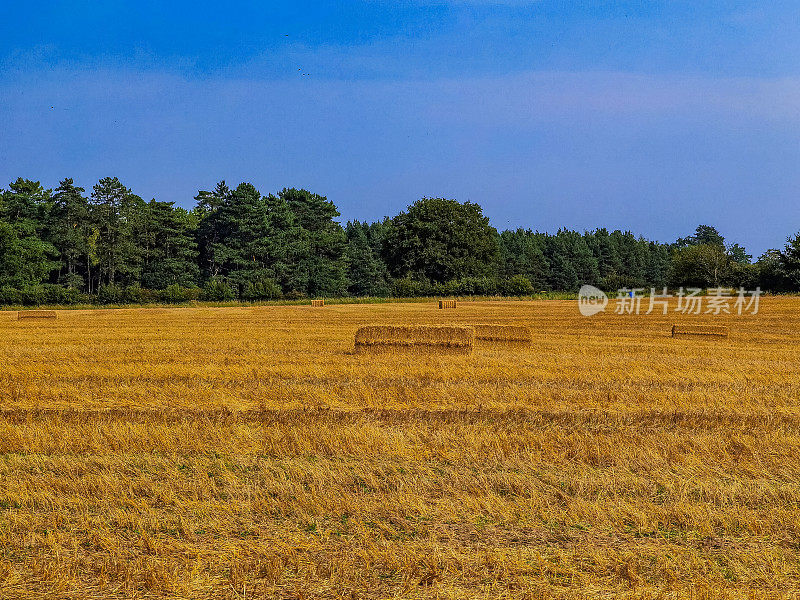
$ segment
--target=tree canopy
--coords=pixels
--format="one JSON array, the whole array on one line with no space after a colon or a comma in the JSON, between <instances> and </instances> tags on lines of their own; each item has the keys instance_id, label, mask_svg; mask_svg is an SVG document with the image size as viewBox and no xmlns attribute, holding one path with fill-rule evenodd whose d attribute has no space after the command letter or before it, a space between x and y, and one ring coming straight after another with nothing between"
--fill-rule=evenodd
<instances>
[{"instance_id":1,"label":"tree canopy","mask_svg":"<svg viewBox=\"0 0 800 600\"><path fill-rule=\"evenodd\" d=\"M35 181L19 178L0 191L0 303L93 300L108 302L180 301L195 298L252 300L325 296L373 296L497 294L525 295L539 290L574 291L586 283L608 290L635 288L743 286L778 291L800 291L800 234L790 237L783 248L768 251L756 261L738 243L729 243L713 225L699 225L692 234L666 245L626 231L599 229L584 232L562 229L553 234L522 228L497 232L478 204L442 198L422 198L395 216L370 223L351 221L341 226L339 209L324 196L295 187L265 194L246 181L232 188L222 180L211 190L198 190L193 209L154 199L146 202L114 176L98 180L89 193L67 177L52 191Z\"/></svg>"},{"instance_id":2,"label":"tree canopy","mask_svg":"<svg viewBox=\"0 0 800 600\"><path fill-rule=\"evenodd\" d=\"M383 247L383 254L390 272L395 277L408 277L436 283L441 283L461 277L489 276L498 265L500 254L498 233L489 223L478 204L440 198L423 198L390 220Z\"/></svg>"}]
</instances>

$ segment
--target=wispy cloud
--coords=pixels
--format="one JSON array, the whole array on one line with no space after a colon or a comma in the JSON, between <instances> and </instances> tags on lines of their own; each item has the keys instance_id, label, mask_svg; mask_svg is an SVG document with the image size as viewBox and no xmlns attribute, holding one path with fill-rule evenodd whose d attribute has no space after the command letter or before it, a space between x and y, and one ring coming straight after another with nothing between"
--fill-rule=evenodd
<instances>
[{"instance_id":1,"label":"wispy cloud","mask_svg":"<svg viewBox=\"0 0 800 600\"><path fill-rule=\"evenodd\" d=\"M733 119L762 119L766 121L800 124L800 77L772 78L718 78L674 75L653 75L616 72L533 72L496 77L436 81L414 84L428 99L426 103L432 116L450 120L473 120L484 124L505 125L524 125L558 117L599 118L609 117L644 118L668 118L684 115L715 115Z\"/></svg>"}]
</instances>

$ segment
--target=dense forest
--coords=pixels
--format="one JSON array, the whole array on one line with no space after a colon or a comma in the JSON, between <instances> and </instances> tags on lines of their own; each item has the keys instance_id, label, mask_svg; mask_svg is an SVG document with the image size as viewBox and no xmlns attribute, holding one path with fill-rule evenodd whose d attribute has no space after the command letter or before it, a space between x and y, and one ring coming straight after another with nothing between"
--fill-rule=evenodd
<instances>
[{"instance_id":1,"label":"dense forest","mask_svg":"<svg viewBox=\"0 0 800 600\"><path fill-rule=\"evenodd\" d=\"M741 245L726 242L715 228L701 224L694 234L667 244L647 240L632 233L599 229L584 233L563 229L553 234L524 229L497 232L478 204L438 198L423 198L396 216L372 223L353 221L340 225L338 208L323 196L292 188L264 196L249 182L231 188L221 181L212 191L199 191L192 211L156 200L144 201L114 177L100 180L88 193L68 178L51 191L35 181L19 179L0 192L0 304L119 303L289 299L349 296L501 295L522 296L541 291L575 291L585 282L612 291L622 288L737 287L783 292L800 290L800 236L791 237L783 248L768 251L755 262Z\"/></svg>"}]
</instances>

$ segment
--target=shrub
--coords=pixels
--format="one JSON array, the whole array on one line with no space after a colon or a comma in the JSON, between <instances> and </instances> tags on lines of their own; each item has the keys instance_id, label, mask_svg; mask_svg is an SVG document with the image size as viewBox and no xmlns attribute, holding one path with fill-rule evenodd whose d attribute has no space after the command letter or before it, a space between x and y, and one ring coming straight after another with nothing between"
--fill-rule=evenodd
<instances>
[{"instance_id":1,"label":"shrub","mask_svg":"<svg viewBox=\"0 0 800 600\"><path fill-rule=\"evenodd\" d=\"M97 302L100 304L118 304L122 302L123 292L123 287L116 284L106 284L99 287L97 295Z\"/></svg>"},{"instance_id":2,"label":"shrub","mask_svg":"<svg viewBox=\"0 0 800 600\"><path fill-rule=\"evenodd\" d=\"M20 305L24 303L21 300L21 292L13 287L8 286L4 286L0 288L0 305Z\"/></svg>"},{"instance_id":3,"label":"shrub","mask_svg":"<svg viewBox=\"0 0 800 600\"><path fill-rule=\"evenodd\" d=\"M203 287L201 295L201 299L211 301L220 301L235 300L235 295L233 289L223 280L216 278L211 278Z\"/></svg>"},{"instance_id":4,"label":"shrub","mask_svg":"<svg viewBox=\"0 0 800 600\"><path fill-rule=\"evenodd\" d=\"M178 284L173 284L160 291L158 295L161 302L173 304L183 303L199 299L201 297L202 289L195 287L183 287Z\"/></svg>"},{"instance_id":5,"label":"shrub","mask_svg":"<svg viewBox=\"0 0 800 600\"><path fill-rule=\"evenodd\" d=\"M504 295L511 296L528 296L533 294L535 290L530 280L525 275L517 274L505 280L501 283L501 290Z\"/></svg>"},{"instance_id":6,"label":"shrub","mask_svg":"<svg viewBox=\"0 0 800 600\"><path fill-rule=\"evenodd\" d=\"M88 297L75 289L65 288L59 285L51 284L42 284L38 285L25 287L19 290L14 290L6 287L7 297L2 299L0 303L19 304L32 306L48 304L53 305L63 305L76 304L88 302Z\"/></svg>"},{"instance_id":7,"label":"shrub","mask_svg":"<svg viewBox=\"0 0 800 600\"><path fill-rule=\"evenodd\" d=\"M155 294L150 293L149 291L142 288L138 285L127 286L122 289L122 302L128 304L141 304L151 302Z\"/></svg>"},{"instance_id":8,"label":"shrub","mask_svg":"<svg viewBox=\"0 0 800 600\"><path fill-rule=\"evenodd\" d=\"M619 275L615 273L611 273L605 277L601 283L602 289L608 292L615 292L624 288L631 289L640 287L644 287L641 280L625 275Z\"/></svg>"},{"instance_id":9,"label":"shrub","mask_svg":"<svg viewBox=\"0 0 800 600\"><path fill-rule=\"evenodd\" d=\"M87 295L74 288L65 288L58 285L49 284L47 287L48 291L48 304L54 304L65 305L84 304L90 302L90 297Z\"/></svg>"},{"instance_id":10,"label":"shrub","mask_svg":"<svg viewBox=\"0 0 800 600\"><path fill-rule=\"evenodd\" d=\"M281 297L282 291L279 285L272 279L266 279L255 282L249 282L245 285L241 295L242 299L247 300L269 300Z\"/></svg>"},{"instance_id":11,"label":"shrub","mask_svg":"<svg viewBox=\"0 0 800 600\"><path fill-rule=\"evenodd\" d=\"M118 284L107 284L101 286L98 290L96 302L103 305L114 304L144 304L158 301L158 295L156 292L142 288L138 285L122 286Z\"/></svg>"},{"instance_id":12,"label":"shrub","mask_svg":"<svg viewBox=\"0 0 800 600\"><path fill-rule=\"evenodd\" d=\"M454 282L457 288L451 293L455 295L476 295L487 296L494 295L498 292L497 283L492 279L488 277L466 277Z\"/></svg>"},{"instance_id":13,"label":"shrub","mask_svg":"<svg viewBox=\"0 0 800 600\"><path fill-rule=\"evenodd\" d=\"M417 297L431 295L432 290L430 285L422 282L413 280L409 277L394 280L394 288L393 295L396 297ZM436 295L446 295L446 292L442 291Z\"/></svg>"}]
</instances>

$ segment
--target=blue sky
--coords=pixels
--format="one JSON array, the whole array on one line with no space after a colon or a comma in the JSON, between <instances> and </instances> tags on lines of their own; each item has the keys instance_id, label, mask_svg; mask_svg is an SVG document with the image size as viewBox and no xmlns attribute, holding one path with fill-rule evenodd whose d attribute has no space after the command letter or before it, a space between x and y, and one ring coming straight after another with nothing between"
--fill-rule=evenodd
<instances>
[{"instance_id":1,"label":"blue sky","mask_svg":"<svg viewBox=\"0 0 800 600\"><path fill-rule=\"evenodd\" d=\"M690 233L698 223L715 224L729 240L743 243L756 255L800 230L800 9L797 2L585 2L446 0L335 2L85 2L0 3L0 187L18 176L41 180L49 188L68 176L89 189L101 176L116 175L139 195L191 206L197 190L211 188L217 180L253 182L263 193L294 185L326 195L338 205L344 217L373 220L396 213L421 196L441 196L479 202L497 228L524 226L540 230L622 228L665 242Z\"/></svg>"}]
</instances>

